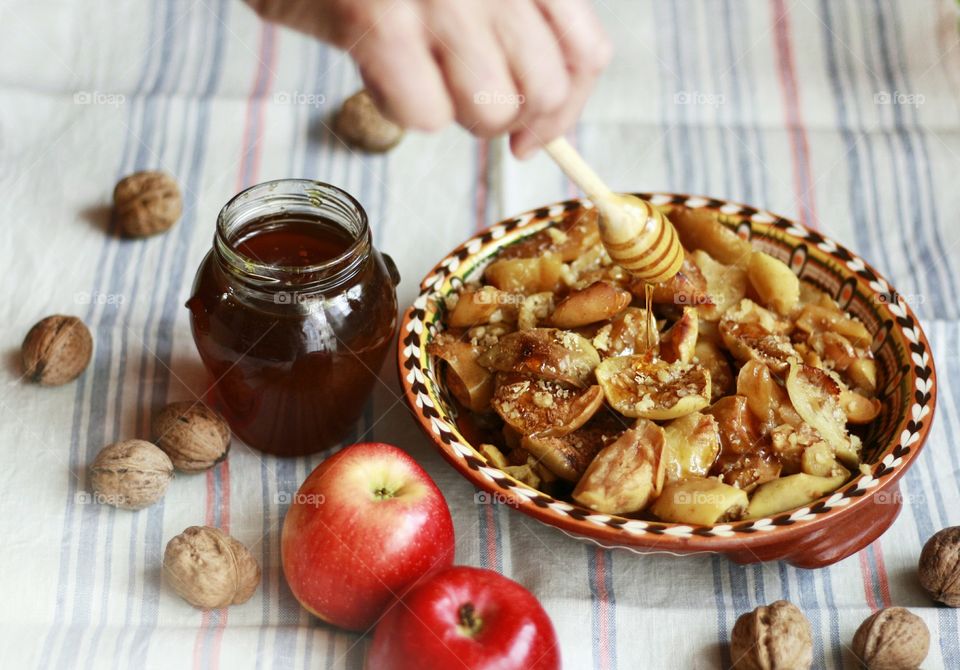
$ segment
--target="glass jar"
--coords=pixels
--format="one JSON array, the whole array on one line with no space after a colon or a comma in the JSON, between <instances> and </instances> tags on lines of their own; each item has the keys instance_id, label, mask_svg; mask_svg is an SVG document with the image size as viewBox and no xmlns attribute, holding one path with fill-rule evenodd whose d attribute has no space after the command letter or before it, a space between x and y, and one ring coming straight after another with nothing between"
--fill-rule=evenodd
<instances>
[{"instance_id":1,"label":"glass jar","mask_svg":"<svg viewBox=\"0 0 960 670\"><path fill-rule=\"evenodd\" d=\"M296 456L324 450L344 439L361 414L394 336L397 322L396 284L400 281L393 261L373 248L366 213L354 197L334 186L309 180L288 179L258 184L238 194L219 213L213 247L199 266L189 307L193 337L204 365L212 377L212 391L235 435L254 448L277 455Z\"/></svg>"}]
</instances>

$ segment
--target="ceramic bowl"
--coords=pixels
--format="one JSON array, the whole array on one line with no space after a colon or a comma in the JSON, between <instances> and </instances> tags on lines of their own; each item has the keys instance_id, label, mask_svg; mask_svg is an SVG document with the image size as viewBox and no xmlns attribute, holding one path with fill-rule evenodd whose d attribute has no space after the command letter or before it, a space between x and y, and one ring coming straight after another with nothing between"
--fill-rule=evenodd
<instances>
[{"instance_id":1,"label":"ceramic bowl","mask_svg":"<svg viewBox=\"0 0 960 670\"><path fill-rule=\"evenodd\" d=\"M598 513L570 501L557 499L520 483L487 461L470 443L457 424L457 408L438 373L438 362L425 352L427 343L444 329L444 298L467 281L480 277L486 264L505 247L593 204L583 200L573 200L543 207L493 225L460 245L438 263L421 283L419 296L405 313L399 335L398 362L405 398L419 423L447 461L491 501L507 505L565 533L610 548L624 548L640 553L723 553L739 564L782 559L802 568L829 565L858 551L879 537L896 519L902 504L897 482L916 459L930 430L937 395L936 376L928 342L914 314L890 284L858 256L817 232L763 210L718 199L659 193L637 195L661 206L708 210L757 248L786 262L802 281L812 283L836 298L842 307L861 319L873 336L872 348L878 364L878 393L883 409L864 435L864 469L843 487L807 506L765 518L708 526L672 524Z\"/></svg>"}]
</instances>

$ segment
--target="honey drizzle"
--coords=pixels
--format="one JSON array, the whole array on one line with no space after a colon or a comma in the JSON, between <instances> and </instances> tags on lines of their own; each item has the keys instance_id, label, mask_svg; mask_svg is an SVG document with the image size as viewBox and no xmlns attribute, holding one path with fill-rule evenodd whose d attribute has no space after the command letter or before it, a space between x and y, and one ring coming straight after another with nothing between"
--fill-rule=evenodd
<instances>
[{"instance_id":1,"label":"honey drizzle","mask_svg":"<svg viewBox=\"0 0 960 670\"><path fill-rule=\"evenodd\" d=\"M651 326L652 314L652 303L653 285L648 282L644 282L644 322L645 328L646 350L648 352L652 350L652 330Z\"/></svg>"}]
</instances>

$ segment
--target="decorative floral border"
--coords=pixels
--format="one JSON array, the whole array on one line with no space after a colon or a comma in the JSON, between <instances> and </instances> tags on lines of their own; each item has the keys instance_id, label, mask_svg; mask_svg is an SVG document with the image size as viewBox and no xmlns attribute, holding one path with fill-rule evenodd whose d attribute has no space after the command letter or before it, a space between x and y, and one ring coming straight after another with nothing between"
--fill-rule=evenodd
<instances>
[{"instance_id":1,"label":"decorative floral border","mask_svg":"<svg viewBox=\"0 0 960 670\"><path fill-rule=\"evenodd\" d=\"M895 355L903 373L895 382L902 392L897 427L890 430L891 439L867 474L860 474L842 488L808 506L767 518L708 526L695 526L647 521L596 513L575 504L553 498L518 481L492 465L469 445L443 406L442 391L424 347L437 331L442 299L462 282L461 276L483 266L503 246L555 223L564 215L592 205L587 201L572 200L534 210L494 225L459 246L445 258L423 279L419 296L405 314L399 335L398 360L407 402L447 459L466 475L469 469L480 476L471 478L489 493L510 501L513 506L569 534L569 528L593 541L601 539L621 547L632 548L622 540L647 535L683 537L733 537L819 521L878 491L885 481L900 475L918 453L928 433L936 400L936 377L929 344L912 311L882 277L858 256L817 232L763 210L718 199L659 193L637 195L656 204L715 210L734 222L738 233L750 235L754 224L774 227L797 243L789 264L799 274L808 262L808 245L812 245L837 265L837 274L848 274L857 280L843 284L847 304L858 288L876 304L885 317L877 335L875 346L896 346ZM457 273L470 259L475 260L465 273ZM602 530L618 531L615 536Z\"/></svg>"}]
</instances>

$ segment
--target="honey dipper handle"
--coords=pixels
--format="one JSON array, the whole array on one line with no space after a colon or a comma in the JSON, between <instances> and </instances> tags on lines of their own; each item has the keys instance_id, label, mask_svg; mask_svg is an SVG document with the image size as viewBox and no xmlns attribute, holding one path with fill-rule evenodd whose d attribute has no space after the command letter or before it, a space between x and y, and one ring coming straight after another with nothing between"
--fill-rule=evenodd
<instances>
[{"instance_id":1,"label":"honey dipper handle","mask_svg":"<svg viewBox=\"0 0 960 670\"><path fill-rule=\"evenodd\" d=\"M612 192L601 179L583 159L579 153L561 136L544 145L545 150L570 179L579 186L596 205L602 202L608 202L613 196Z\"/></svg>"}]
</instances>

